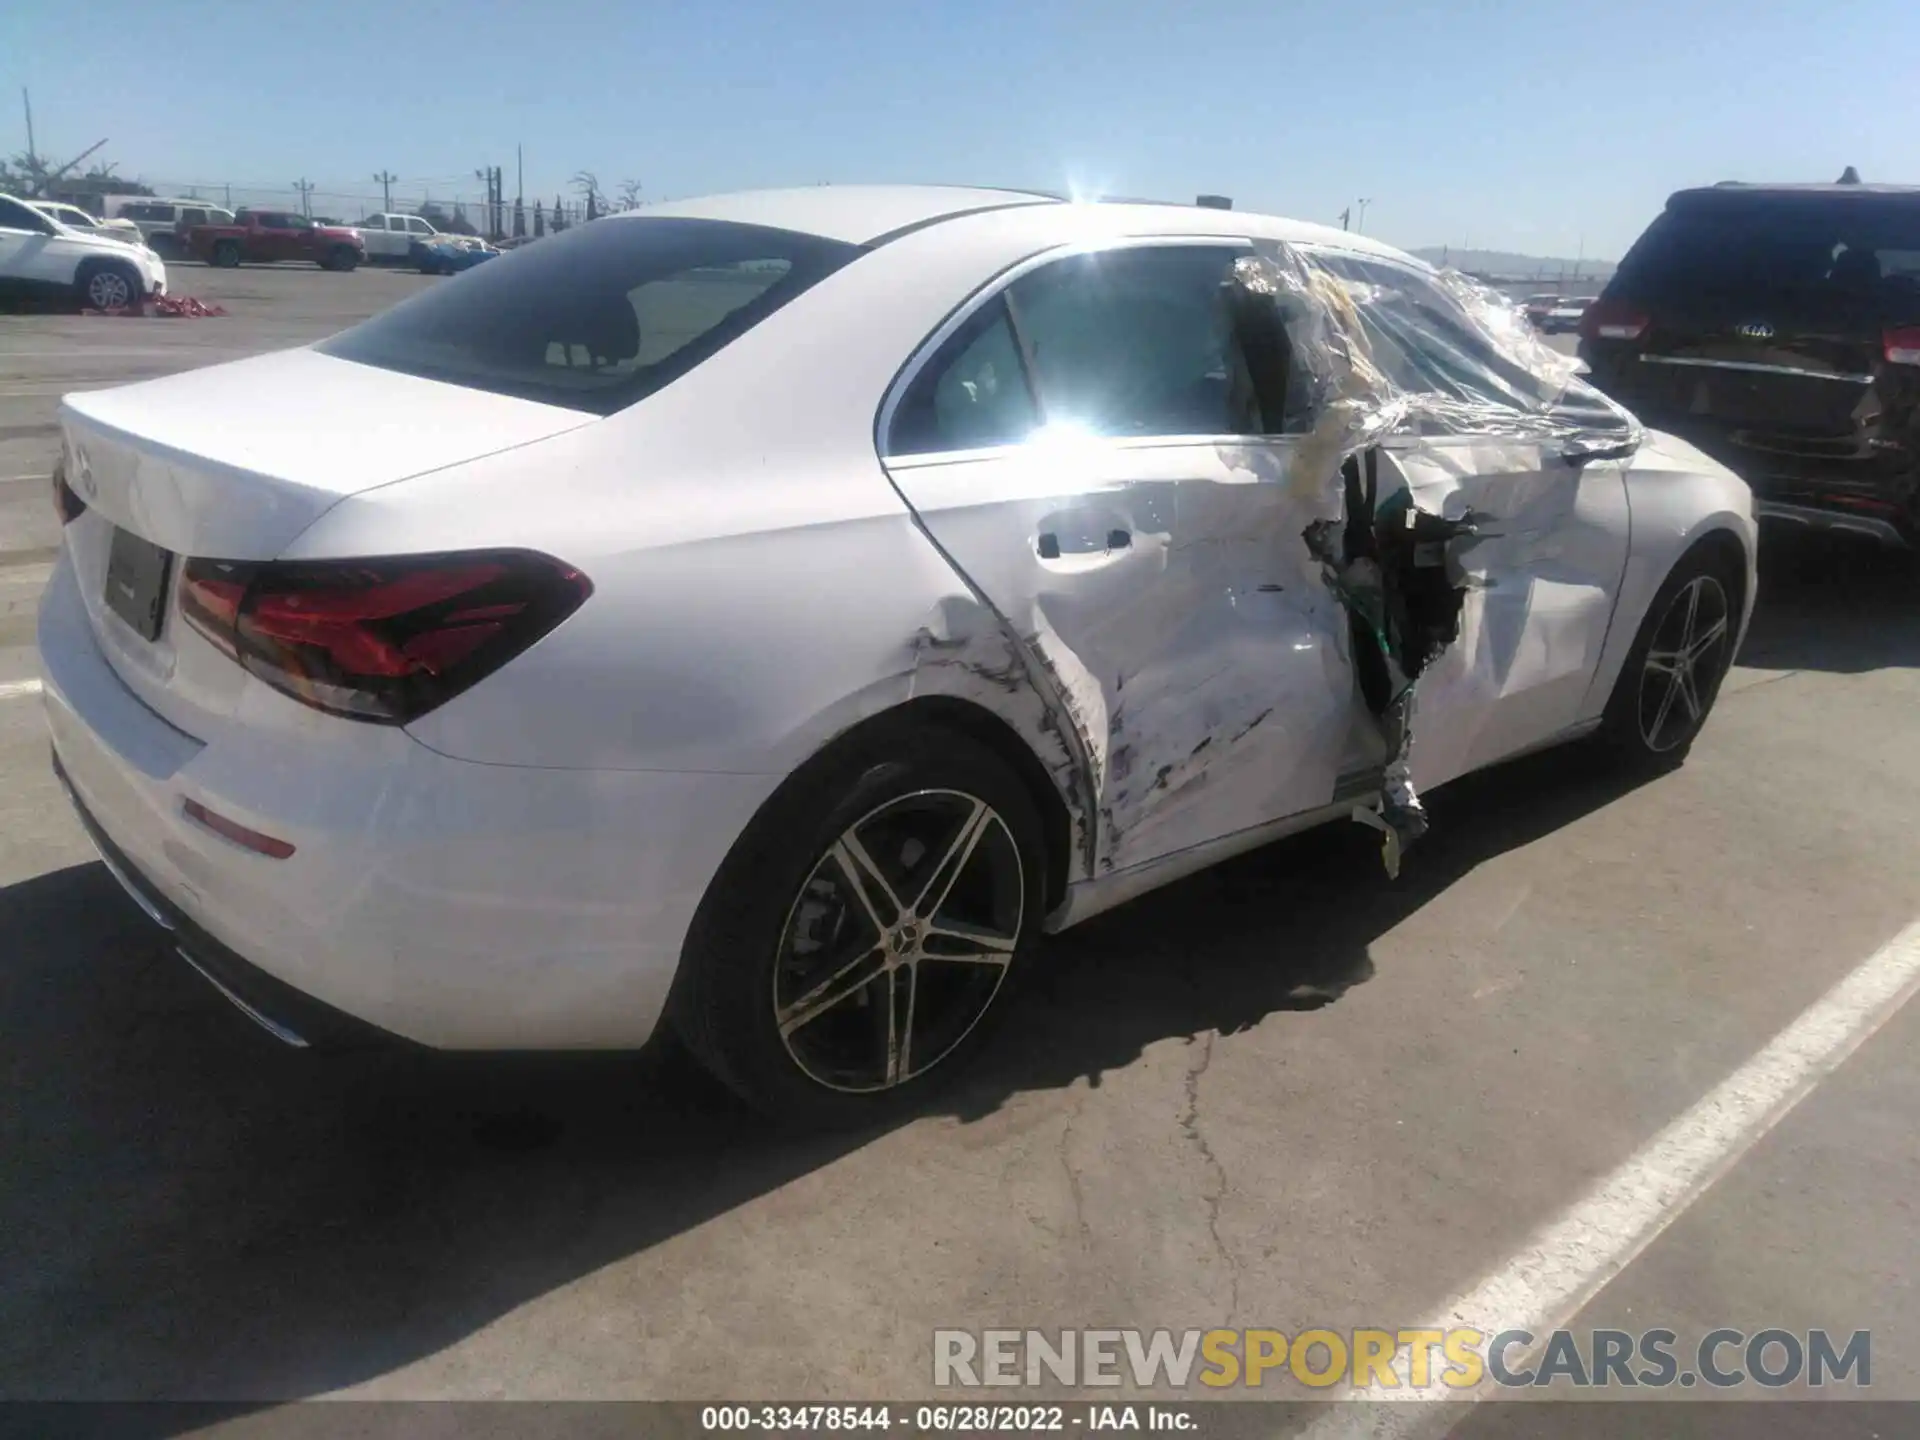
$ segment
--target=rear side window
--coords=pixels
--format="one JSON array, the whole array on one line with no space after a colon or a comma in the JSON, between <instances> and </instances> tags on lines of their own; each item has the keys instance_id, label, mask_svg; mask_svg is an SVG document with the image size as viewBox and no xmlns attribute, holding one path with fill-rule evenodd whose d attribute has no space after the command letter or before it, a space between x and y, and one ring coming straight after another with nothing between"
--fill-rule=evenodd
<instances>
[{"instance_id":1,"label":"rear side window","mask_svg":"<svg viewBox=\"0 0 1920 1440\"><path fill-rule=\"evenodd\" d=\"M1659 216L1621 262L1616 283L1623 291L1647 299L1701 294L1763 299L1787 290L1807 297L1865 295L1887 288L1913 293L1920 274L1920 207L1848 200L1832 203L1750 204L1668 211Z\"/></svg>"},{"instance_id":2,"label":"rear side window","mask_svg":"<svg viewBox=\"0 0 1920 1440\"><path fill-rule=\"evenodd\" d=\"M382 368L603 415L615 413L667 385L862 252L856 245L783 230L716 221L666 218L603 218L501 256L317 346L322 353Z\"/></svg>"},{"instance_id":3,"label":"rear side window","mask_svg":"<svg viewBox=\"0 0 1920 1440\"><path fill-rule=\"evenodd\" d=\"M1063 260L1025 275L1010 288L1009 302L1027 352L1048 423L1108 436L1254 435L1263 429L1235 330L1227 293L1234 262L1246 250L1227 246L1170 246L1102 252Z\"/></svg>"}]
</instances>

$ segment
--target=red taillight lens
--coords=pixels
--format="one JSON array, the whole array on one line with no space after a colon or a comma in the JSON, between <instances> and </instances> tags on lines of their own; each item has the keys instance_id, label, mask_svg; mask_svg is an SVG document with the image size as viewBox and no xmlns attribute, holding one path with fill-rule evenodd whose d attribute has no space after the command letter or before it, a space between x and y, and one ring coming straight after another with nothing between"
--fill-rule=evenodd
<instances>
[{"instance_id":1,"label":"red taillight lens","mask_svg":"<svg viewBox=\"0 0 1920 1440\"><path fill-rule=\"evenodd\" d=\"M1649 328L1650 318L1640 309L1623 301L1602 299L1589 306L1581 318L1579 332L1584 339L1631 341L1640 339Z\"/></svg>"},{"instance_id":2,"label":"red taillight lens","mask_svg":"<svg viewBox=\"0 0 1920 1440\"><path fill-rule=\"evenodd\" d=\"M68 485L65 479L64 462L56 462L51 479L54 505L62 526L69 524L87 509L85 502Z\"/></svg>"},{"instance_id":3,"label":"red taillight lens","mask_svg":"<svg viewBox=\"0 0 1920 1440\"><path fill-rule=\"evenodd\" d=\"M1920 367L1920 327L1896 327L1885 330L1883 334L1883 354L1887 363Z\"/></svg>"},{"instance_id":4,"label":"red taillight lens","mask_svg":"<svg viewBox=\"0 0 1920 1440\"><path fill-rule=\"evenodd\" d=\"M491 673L557 627L592 593L586 576L550 557L528 552L487 552L444 556L260 564L193 559L185 565L180 588L180 610L189 623L261 679L313 708L352 718L398 725L426 713Z\"/></svg>"}]
</instances>

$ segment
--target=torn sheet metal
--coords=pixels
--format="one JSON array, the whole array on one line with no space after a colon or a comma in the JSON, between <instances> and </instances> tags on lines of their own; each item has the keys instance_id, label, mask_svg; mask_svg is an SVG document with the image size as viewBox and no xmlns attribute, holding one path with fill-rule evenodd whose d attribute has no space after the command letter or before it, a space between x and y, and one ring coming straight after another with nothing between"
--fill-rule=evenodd
<instances>
[{"instance_id":1,"label":"torn sheet metal","mask_svg":"<svg viewBox=\"0 0 1920 1440\"><path fill-rule=\"evenodd\" d=\"M1387 755L1379 793L1355 808L1354 816L1383 834L1383 862L1397 876L1403 850L1426 831L1428 821L1413 779L1414 714L1419 676L1460 634L1462 606L1472 579L1461 557L1485 519L1464 508L1446 515L1422 508L1402 477L1389 493L1380 493L1378 444L1390 436L1455 437L1558 445L1574 467L1589 456L1628 452L1640 442L1638 422L1579 379L1575 361L1545 345L1510 301L1455 271L1433 276L1432 301L1340 272L1340 261L1284 248L1238 261L1234 283L1247 295L1263 297L1277 309L1291 346L1290 404L1313 420L1292 481L1342 491L1341 519L1310 524L1302 538L1321 567L1324 582L1352 616L1353 663Z\"/></svg>"}]
</instances>

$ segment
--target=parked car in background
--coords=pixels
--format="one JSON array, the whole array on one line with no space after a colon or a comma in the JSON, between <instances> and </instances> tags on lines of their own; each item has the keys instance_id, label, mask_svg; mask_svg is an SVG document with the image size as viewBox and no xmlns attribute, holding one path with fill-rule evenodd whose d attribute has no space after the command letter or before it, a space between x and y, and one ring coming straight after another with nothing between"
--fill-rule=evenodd
<instances>
[{"instance_id":1,"label":"parked car in background","mask_svg":"<svg viewBox=\"0 0 1920 1440\"><path fill-rule=\"evenodd\" d=\"M1543 326L1547 316L1562 300L1558 294L1537 294L1528 297L1522 307L1529 321L1537 328Z\"/></svg>"},{"instance_id":2,"label":"parked car in background","mask_svg":"<svg viewBox=\"0 0 1920 1440\"><path fill-rule=\"evenodd\" d=\"M1679 433L1741 474L1754 489L1761 514L1803 526L1859 533L1910 547L1920 543L1920 187L1853 184L1725 185L1678 191L1629 252L1583 325L1581 350L1596 385L1655 424Z\"/></svg>"},{"instance_id":3,"label":"parked car in background","mask_svg":"<svg viewBox=\"0 0 1920 1440\"><path fill-rule=\"evenodd\" d=\"M1651 431L1491 328L1432 267L1358 234L1256 214L953 188L826 186L661 204L565 230L318 344L65 399L64 473L82 476L37 623L54 764L112 870L182 954L284 1042L316 1043L377 1027L438 1048L638 1047L663 1023L754 1104L794 1121L861 1122L909 1105L979 1040L1037 939L1281 834L1348 817L1386 775L1367 675L1386 676L1303 535L1399 535L1484 521L1431 613L1455 626L1421 684L1414 778L1426 788L1539 746L1597 735L1628 764L1677 764L1702 727L1752 610L1754 529L1746 487L1713 460ZM1402 509L1343 508L1337 437L1350 422L1294 352L1338 321L1329 287L1346 287L1384 388L1462 420L1439 440L1412 421L1370 449ZM1303 277L1299 317L1242 277L1284 264ZM1414 585L1440 568L1410 537L1381 562Z\"/></svg>"},{"instance_id":4,"label":"parked car in background","mask_svg":"<svg viewBox=\"0 0 1920 1440\"><path fill-rule=\"evenodd\" d=\"M1593 296L1563 297L1555 302L1539 323L1538 328L1545 334L1573 333L1578 330L1582 318L1593 301Z\"/></svg>"},{"instance_id":5,"label":"parked car in background","mask_svg":"<svg viewBox=\"0 0 1920 1440\"><path fill-rule=\"evenodd\" d=\"M230 225L195 225L186 235L187 250L195 257L219 267L234 267L243 263L310 262L329 270L351 271L366 259L366 246L359 232L353 228L321 225L304 216L288 212L242 209Z\"/></svg>"},{"instance_id":6,"label":"parked car in background","mask_svg":"<svg viewBox=\"0 0 1920 1440\"><path fill-rule=\"evenodd\" d=\"M139 246L145 246L145 237L131 221L102 219L76 205L58 201L32 200L27 202L42 213L54 219L70 230Z\"/></svg>"},{"instance_id":7,"label":"parked car in background","mask_svg":"<svg viewBox=\"0 0 1920 1440\"><path fill-rule=\"evenodd\" d=\"M140 231L149 247L162 257L183 258L187 252L183 237L192 226L233 224L234 211L196 199L132 198L108 197L106 204L110 217L130 222Z\"/></svg>"},{"instance_id":8,"label":"parked car in background","mask_svg":"<svg viewBox=\"0 0 1920 1440\"><path fill-rule=\"evenodd\" d=\"M0 293L12 298L71 299L95 309L115 310L137 305L149 297L164 294L167 280L164 263L151 250L64 226L27 202L0 194Z\"/></svg>"},{"instance_id":9,"label":"parked car in background","mask_svg":"<svg viewBox=\"0 0 1920 1440\"><path fill-rule=\"evenodd\" d=\"M442 233L426 239L415 239L410 246L409 257L412 264L423 274L452 274L472 267L502 253L498 248L479 238Z\"/></svg>"},{"instance_id":10,"label":"parked car in background","mask_svg":"<svg viewBox=\"0 0 1920 1440\"><path fill-rule=\"evenodd\" d=\"M400 213L379 213L362 220L357 227L364 240L369 263L406 263L412 258L412 248L416 243L430 240L441 233L428 221L416 215Z\"/></svg>"}]
</instances>

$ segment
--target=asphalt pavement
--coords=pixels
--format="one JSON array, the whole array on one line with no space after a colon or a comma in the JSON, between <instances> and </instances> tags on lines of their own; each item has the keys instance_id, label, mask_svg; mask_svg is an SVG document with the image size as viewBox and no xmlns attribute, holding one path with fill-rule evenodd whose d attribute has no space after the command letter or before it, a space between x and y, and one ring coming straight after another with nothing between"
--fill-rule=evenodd
<instances>
[{"instance_id":1,"label":"asphalt pavement","mask_svg":"<svg viewBox=\"0 0 1920 1440\"><path fill-rule=\"evenodd\" d=\"M1916 1292L1920 1007L1899 1008L1920 900L1920 629L1914 566L1862 549L1769 543L1756 628L1687 767L1633 786L1569 754L1536 755L1432 795L1433 830L1391 882L1359 826L1300 836L1159 892L1053 941L977 1072L920 1118L876 1133L810 1139L770 1133L665 1046L643 1056L497 1060L369 1055L319 1060L277 1047L175 959L95 859L49 773L31 646L32 618L58 532L45 493L57 395L307 341L433 282L409 274L179 267L172 288L228 307L225 320L0 317L0 1209L0 1397L18 1399L927 1397L935 1328L1412 1327L1461 1305L1512 1318L1623 1328L1872 1331L1872 1395L1920 1400L1920 1292ZM1532 1434L1526 1406L1471 1414L1467 1434Z\"/></svg>"}]
</instances>

